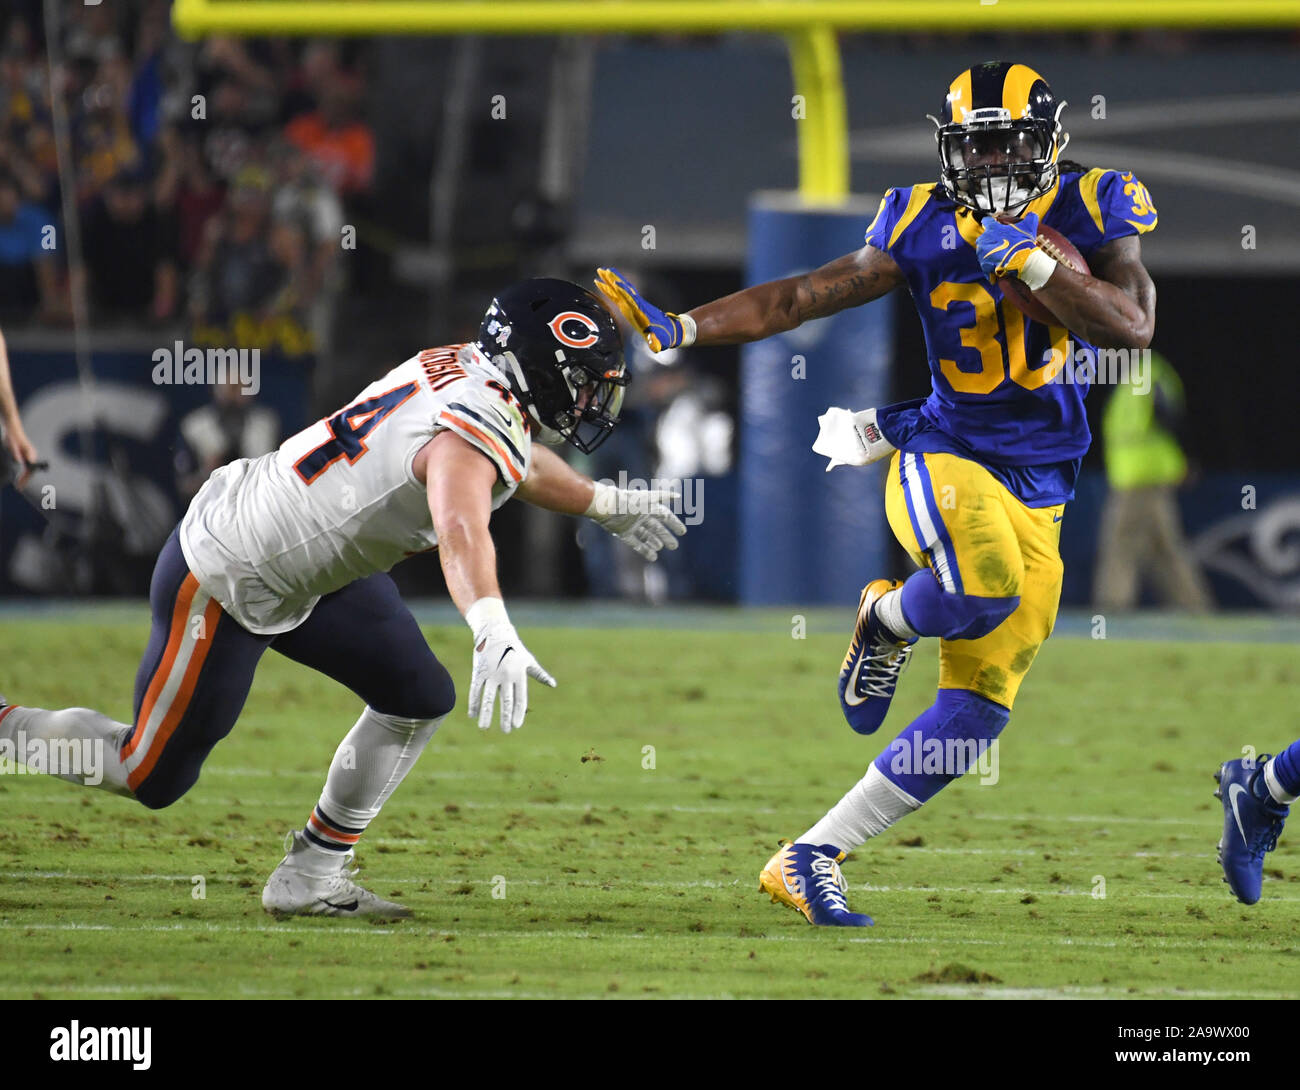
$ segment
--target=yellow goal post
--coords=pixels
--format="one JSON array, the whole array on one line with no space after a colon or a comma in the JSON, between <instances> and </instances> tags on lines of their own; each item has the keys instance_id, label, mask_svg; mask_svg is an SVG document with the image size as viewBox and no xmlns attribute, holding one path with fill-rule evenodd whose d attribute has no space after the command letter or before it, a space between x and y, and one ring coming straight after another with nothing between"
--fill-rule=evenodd
<instances>
[{"instance_id":1,"label":"yellow goal post","mask_svg":"<svg viewBox=\"0 0 1300 1090\"><path fill-rule=\"evenodd\" d=\"M796 93L803 98L803 117L798 121L799 193L810 203L836 203L849 195L848 125L836 32L1021 32L1107 30L1147 28L1300 28L1300 0L490 0L175 0L172 23L187 40L210 35L309 36L511 34L710 34L729 31L768 32L784 36L789 48Z\"/></svg>"}]
</instances>

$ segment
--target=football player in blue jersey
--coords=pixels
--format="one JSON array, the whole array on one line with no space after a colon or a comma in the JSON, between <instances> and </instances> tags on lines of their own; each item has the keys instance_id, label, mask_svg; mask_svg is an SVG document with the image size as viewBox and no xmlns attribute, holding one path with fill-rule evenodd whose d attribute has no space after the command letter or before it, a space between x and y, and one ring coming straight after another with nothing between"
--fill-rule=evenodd
<instances>
[{"instance_id":1,"label":"football player in blue jersey","mask_svg":"<svg viewBox=\"0 0 1300 1090\"><path fill-rule=\"evenodd\" d=\"M1141 259L1139 238L1157 224L1148 190L1128 171L1084 168L1060 159L1065 143L1060 102L1040 74L1024 64L991 61L962 72L951 84L936 122L940 180L887 191L861 248L804 275L763 283L677 315L657 309L614 269L600 269L597 283L647 339L652 350L756 341L906 287L919 307L933 387L927 398L851 414L859 455L839 459L861 464L890 455L885 500L890 529L921 568L904 581L874 579L862 591L854 633L838 681L843 712L855 732L873 734L884 720L900 673L917 638L938 637L941 661L937 700L877 757L860 782L804 835L782 847L760 874L761 888L819 925L865 926L872 920L847 908L839 863L845 855L917 808L965 771L1005 727L1022 680L1053 626L1061 589L1060 520L1090 438L1084 407L1088 378L1066 364L1090 347L1140 351L1152 341L1156 291ZM1000 281L1018 279L1061 323L1041 325L1004 300ZM1084 255L1092 274L1079 273L1037 245L1039 224L1054 228ZM921 760L935 748L953 760Z\"/></svg>"}]
</instances>

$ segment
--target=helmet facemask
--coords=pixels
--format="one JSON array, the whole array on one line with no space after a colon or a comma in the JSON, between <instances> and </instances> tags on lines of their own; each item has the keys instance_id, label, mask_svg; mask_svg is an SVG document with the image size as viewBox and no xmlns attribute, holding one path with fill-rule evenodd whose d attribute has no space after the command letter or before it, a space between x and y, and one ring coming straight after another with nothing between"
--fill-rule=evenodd
<instances>
[{"instance_id":1,"label":"helmet facemask","mask_svg":"<svg viewBox=\"0 0 1300 1090\"><path fill-rule=\"evenodd\" d=\"M570 362L554 370L533 371L531 387L514 352L507 352L493 360L512 377L531 418L539 427L542 440L552 445L567 442L585 454L591 454L612 432L618 422L628 378L621 352L613 359L604 359L598 372L589 362Z\"/></svg>"},{"instance_id":2,"label":"helmet facemask","mask_svg":"<svg viewBox=\"0 0 1300 1090\"><path fill-rule=\"evenodd\" d=\"M963 121L944 125L934 118L941 162L941 181L949 197L957 203L980 214L1017 214L1034 200L1051 190L1058 180L1058 158L1070 138L1060 130L1059 114L1066 104L1061 101L1051 122L1030 116L1014 121L1006 109L990 108L967 111Z\"/></svg>"}]
</instances>

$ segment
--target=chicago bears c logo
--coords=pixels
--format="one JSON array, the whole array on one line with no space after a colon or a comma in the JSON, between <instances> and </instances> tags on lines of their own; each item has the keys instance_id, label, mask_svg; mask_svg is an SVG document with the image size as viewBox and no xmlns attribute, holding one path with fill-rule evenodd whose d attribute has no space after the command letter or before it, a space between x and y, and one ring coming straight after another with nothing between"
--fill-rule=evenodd
<instances>
[{"instance_id":1,"label":"chicago bears c logo","mask_svg":"<svg viewBox=\"0 0 1300 1090\"><path fill-rule=\"evenodd\" d=\"M573 348L585 348L593 345L599 340L599 326L589 317L576 311L567 311L557 315L547 324L559 342ZM587 332L576 336L572 335L574 323L580 324ZM566 322L570 328L570 332L565 332Z\"/></svg>"}]
</instances>

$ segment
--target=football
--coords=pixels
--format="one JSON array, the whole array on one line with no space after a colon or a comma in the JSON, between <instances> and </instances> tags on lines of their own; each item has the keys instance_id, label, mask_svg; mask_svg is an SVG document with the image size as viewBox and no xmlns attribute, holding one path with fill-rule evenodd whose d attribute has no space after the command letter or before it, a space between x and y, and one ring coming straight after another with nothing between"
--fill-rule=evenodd
<instances>
[{"instance_id":1,"label":"football","mask_svg":"<svg viewBox=\"0 0 1300 1090\"><path fill-rule=\"evenodd\" d=\"M1037 299L1031 291L1013 276L998 280L1004 298L1019 309L1030 320L1050 325L1063 325L1047 306ZM1038 246L1059 262L1079 273L1088 274L1090 270L1086 262L1075 246L1055 229L1040 224L1037 236Z\"/></svg>"}]
</instances>

